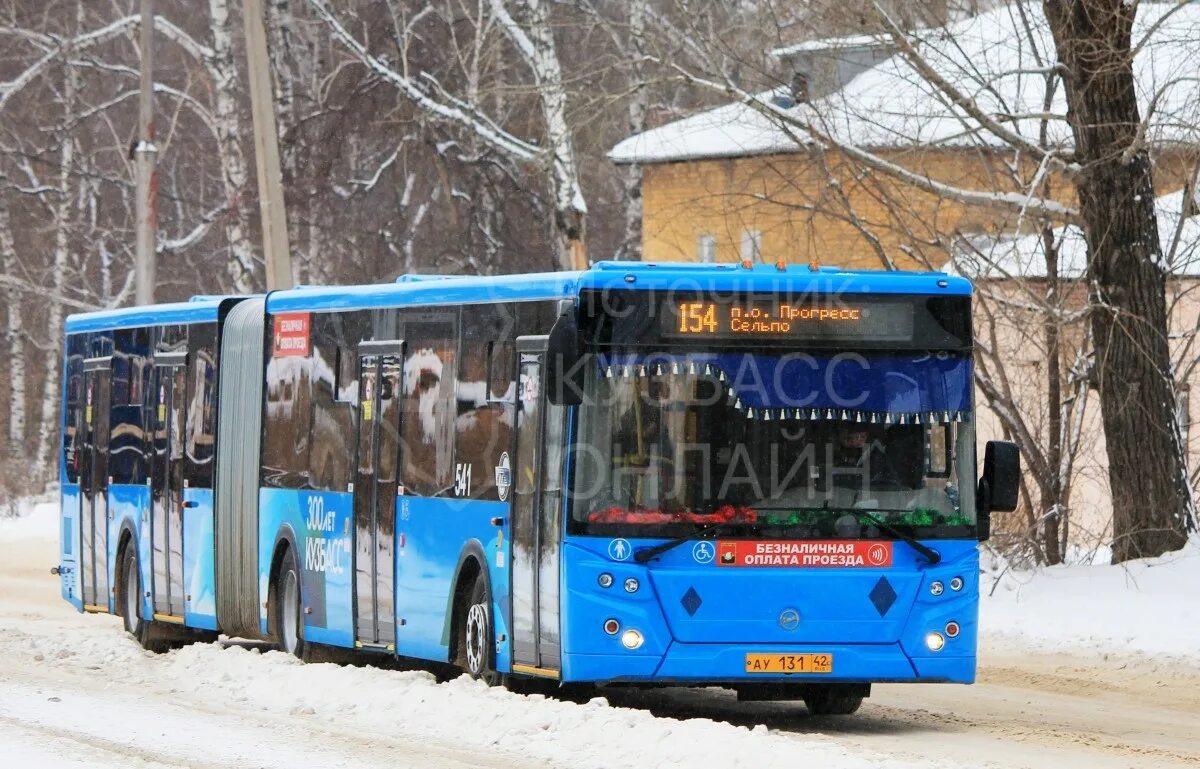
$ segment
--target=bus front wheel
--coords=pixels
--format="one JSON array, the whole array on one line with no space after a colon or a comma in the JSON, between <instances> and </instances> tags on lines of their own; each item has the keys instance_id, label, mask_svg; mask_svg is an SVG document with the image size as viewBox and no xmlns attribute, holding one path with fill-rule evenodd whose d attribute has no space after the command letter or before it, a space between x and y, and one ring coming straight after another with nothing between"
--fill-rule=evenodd
<instances>
[{"instance_id":1,"label":"bus front wheel","mask_svg":"<svg viewBox=\"0 0 1200 769\"><path fill-rule=\"evenodd\" d=\"M802 698L810 714L814 716L841 715L850 715L857 711L863 702L864 695L853 687L834 685L825 685L813 689Z\"/></svg>"},{"instance_id":2,"label":"bus front wheel","mask_svg":"<svg viewBox=\"0 0 1200 769\"><path fill-rule=\"evenodd\" d=\"M472 587L459 611L457 652L455 664L472 678L482 680L490 686L502 684L502 677L495 671L494 662L493 626L491 616L490 596L484 576L480 574L476 578Z\"/></svg>"},{"instance_id":3,"label":"bus front wheel","mask_svg":"<svg viewBox=\"0 0 1200 769\"><path fill-rule=\"evenodd\" d=\"M304 639L303 634L300 576L293 550L289 547L283 554L276 580L275 593L275 625L281 650L306 662L309 661L309 646Z\"/></svg>"}]
</instances>

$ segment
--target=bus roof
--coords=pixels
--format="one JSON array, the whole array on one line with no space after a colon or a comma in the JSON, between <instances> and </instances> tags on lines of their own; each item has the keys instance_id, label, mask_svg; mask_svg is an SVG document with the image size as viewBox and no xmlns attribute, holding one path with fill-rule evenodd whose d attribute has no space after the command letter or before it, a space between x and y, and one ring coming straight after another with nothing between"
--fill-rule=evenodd
<instances>
[{"instance_id":1,"label":"bus roof","mask_svg":"<svg viewBox=\"0 0 1200 769\"><path fill-rule=\"evenodd\" d=\"M197 296L186 302L170 303L122 308L69 315L65 321L65 333L121 329L123 328L216 322L220 303L230 297L220 296Z\"/></svg>"},{"instance_id":2,"label":"bus roof","mask_svg":"<svg viewBox=\"0 0 1200 769\"><path fill-rule=\"evenodd\" d=\"M402 276L394 283L354 286L301 287L269 293L267 301L268 312L362 309L414 305L449 305L511 301L529 301L574 298L582 290L626 289L647 290L740 291L770 293L838 293L970 295L971 283L964 278L936 272L864 271L823 267L814 271L805 265L790 265L782 271L770 264L745 268L737 264L702 264L679 262L598 262L586 271L486 276Z\"/></svg>"}]
</instances>

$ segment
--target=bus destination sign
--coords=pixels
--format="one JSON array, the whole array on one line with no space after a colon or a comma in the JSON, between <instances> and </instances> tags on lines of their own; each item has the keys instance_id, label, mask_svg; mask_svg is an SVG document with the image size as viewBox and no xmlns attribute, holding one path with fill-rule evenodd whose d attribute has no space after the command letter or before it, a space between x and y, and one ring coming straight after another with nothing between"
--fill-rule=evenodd
<instances>
[{"instance_id":1,"label":"bus destination sign","mask_svg":"<svg viewBox=\"0 0 1200 769\"><path fill-rule=\"evenodd\" d=\"M664 336L679 339L697 339L701 338L832 341L901 341L911 339L913 331L913 306L911 302L865 302L841 297L836 300L738 300L725 302L709 300L675 300L664 303L661 331Z\"/></svg>"}]
</instances>

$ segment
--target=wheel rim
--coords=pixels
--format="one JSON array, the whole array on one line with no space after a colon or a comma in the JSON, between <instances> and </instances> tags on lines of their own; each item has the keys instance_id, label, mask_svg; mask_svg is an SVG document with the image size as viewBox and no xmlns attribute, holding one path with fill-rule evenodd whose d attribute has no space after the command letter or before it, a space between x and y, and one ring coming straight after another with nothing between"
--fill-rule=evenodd
<instances>
[{"instance_id":1,"label":"wheel rim","mask_svg":"<svg viewBox=\"0 0 1200 769\"><path fill-rule=\"evenodd\" d=\"M470 606L467 617L465 645L468 671L472 676L480 676L484 671L484 663L486 652L487 615L485 606L481 603Z\"/></svg>"},{"instance_id":2,"label":"wheel rim","mask_svg":"<svg viewBox=\"0 0 1200 769\"><path fill-rule=\"evenodd\" d=\"M281 631L284 649L290 653L295 653L298 645L298 608L299 600L297 579L294 571L289 570L285 575L282 598L282 626Z\"/></svg>"},{"instance_id":3,"label":"wheel rim","mask_svg":"<svg viewBox=\"0 0 1200 769\"><path fill-rule=\"evenodd\" d=\"M135 632L136 626L140 616L139 584L136 560L131 560L126 567L125 591L125 621L126 629L131 633Z\"/></svg>"}]
</instances>

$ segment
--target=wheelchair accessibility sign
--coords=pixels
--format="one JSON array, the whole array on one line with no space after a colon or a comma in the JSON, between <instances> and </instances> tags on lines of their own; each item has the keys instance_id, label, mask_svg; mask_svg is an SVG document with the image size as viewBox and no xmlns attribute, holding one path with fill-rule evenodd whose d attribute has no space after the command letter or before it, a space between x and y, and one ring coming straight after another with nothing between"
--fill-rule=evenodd
<instances>
[{"instance_id":1,"label":"wheelchair accessibility sign","mask_svg":"<svg viewBox=\"0 0 1200 769\"><path fill-rule=\"evenodd\" d=\"M705 541L700 541L693 547L692 554L695 561L700 564L707 564L713 562L715 555L715 548L712 542Z\"/></svg>"}]
</instances>

